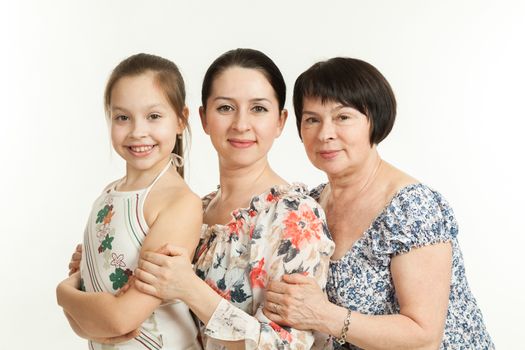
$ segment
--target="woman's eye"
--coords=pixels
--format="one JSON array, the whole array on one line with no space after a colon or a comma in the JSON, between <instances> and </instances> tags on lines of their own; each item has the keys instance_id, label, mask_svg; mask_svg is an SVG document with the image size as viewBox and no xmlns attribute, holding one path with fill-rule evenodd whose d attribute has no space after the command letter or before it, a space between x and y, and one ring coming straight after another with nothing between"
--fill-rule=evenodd
<instances>
[{"instance_id":1,"label":"woman's eye","mask_svg":"<svg viewBox=\"0 0 525 350\"><path fill-rule=\"evenodd\" d=\"M267 112L268 110L268 109L262 106L255 106L251 109L255 112L259 113L263 112Z\"/></svg>"},{"instance_id":2,"label":"woman's eye","mask_svg":"<svg viewBox=\"0 0 525 350\"><path fill-rule=\"evenodd\" d=\"M320 121L317 118L313 117L308 117L304 119L304 122L307 124L314 124Z\"/></svg>"},{"instance_id":3,"label":"woman's eye","mask_svg":"<svg viewBox=\"0 0 525 350\"><path fill-rule=\"evenodd\" d=\"M222 105L217 108L217 110L220 112L228 112L233 111L233 107L229 105Z\"/></svg>"},{"instance_id":4,"label":"woman's eye","mask_svg":"<svg viewBox=\"0 0 525 350\"><path fill-rule=\"evenodd\" d=\"M160 119L161 117L161 115L154 113L152 115L151 113L148 117L148 118L153 120Z\"/></svg>"},{"instance_id":5,"label":"woman's eye","mask_svg":"<svg viewBox=\"0 0 525 350\"><path fill-rule=\"evenodd\" d=\"M347 121L351 119L351 116L347 115L340 115L336 118L340 121Z\"/></svg>"}]
</instances>

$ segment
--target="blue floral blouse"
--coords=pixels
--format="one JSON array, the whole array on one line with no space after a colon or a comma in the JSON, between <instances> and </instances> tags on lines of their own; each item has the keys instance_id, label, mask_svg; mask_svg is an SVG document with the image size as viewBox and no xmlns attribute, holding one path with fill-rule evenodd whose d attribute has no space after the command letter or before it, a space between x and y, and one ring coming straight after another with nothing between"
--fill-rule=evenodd
<instances>
[{"instance_id":1,"label":"blue floral blouse","mask_svg":"<svg viewBox=\"0 0 525 350\"><path fill-rule=\"evenodd\" d=\"M441 242L451 242L453 250L452 273L449 303L443 339L440 349L495 349L484 324L482 314L470 289L466 278L464 264L457 238L458 226L451 207L439 193L422 184L413 184L401 189L345 255L340 260L331 260L327 288L327 293L330 301L336 304L364 314L378 315L399 313L399 307L389 265L393 256L409 252L411 249ZM311 191L311 196L318 199L326 184L322 184ZM343 348L360 349L348 343ZM338 344L334 342L334 349L341 349Z\"/></svg>"}]
</instances>

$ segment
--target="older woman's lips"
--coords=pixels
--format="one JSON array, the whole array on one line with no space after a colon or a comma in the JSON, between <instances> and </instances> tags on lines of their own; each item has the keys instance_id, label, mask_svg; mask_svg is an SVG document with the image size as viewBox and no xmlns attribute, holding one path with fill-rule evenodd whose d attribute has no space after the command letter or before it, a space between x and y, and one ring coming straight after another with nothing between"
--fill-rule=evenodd
<instances>
[{"instance_id":1,"label":"older woman's lips","mask_svg":"<svg viewBox=\"0 0 525 350\"><path fill-rule=\"evenodd\" d=\"M229 139L228 141L233 147L238 148L246 148L251 147L254 143L255 145L255 141L251 140L233 139Z\"/></svg>"},{"instance_id":2,"label":"older woman's lips","mask_svg":"<svg viewBox=\"0 0 525 350\"><path fill-rule=\"evenodd\" d=\"M338 154L341 151L337 150L331 150L329 151L323 151L319 152L320 156L324 159L331 160L329 159L334 159Z\"/></svg>"}]
</instances>

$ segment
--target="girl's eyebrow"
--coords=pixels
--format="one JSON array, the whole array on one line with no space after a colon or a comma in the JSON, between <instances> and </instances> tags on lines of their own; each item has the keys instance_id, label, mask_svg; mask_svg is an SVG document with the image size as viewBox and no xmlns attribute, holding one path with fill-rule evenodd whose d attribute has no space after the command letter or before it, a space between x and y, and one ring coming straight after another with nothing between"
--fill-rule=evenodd
<instances>
[{"instance_id":1,"label":"girl's eyebrow","mask_svg":"<svg viewBox=\"0 0 525 350\"><path fill-rule=\"evenodd\" d=\"M158 107L163 108L163 104L159 103L155 103L150 105L149 105L145 107L145 109L149 109L160 108ZM113 111L118 110L123 111L127 111L127 109L123 107L117 106L115 106L110 109Z\"/></svg>"}]
</instances>

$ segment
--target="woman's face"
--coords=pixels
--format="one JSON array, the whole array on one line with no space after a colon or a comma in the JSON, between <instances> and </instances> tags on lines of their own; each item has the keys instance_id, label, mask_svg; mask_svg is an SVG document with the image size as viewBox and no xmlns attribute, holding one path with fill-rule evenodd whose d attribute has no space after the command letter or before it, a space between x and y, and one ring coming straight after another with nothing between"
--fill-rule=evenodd
<instances>
[{"instance_id":1,"label":"woman's face","mask_svg":"<svg viewBox=\"0 0 525 350\"><path fill-rule=\"evenodd\" d=\"M370 154L372 147L370 143L370 122L366 115L351 107L345 106L338 102L330 101L322 103L320 98L304 98L301 128L301 134L308 157L314 166L330 175L336 175L346 171L351 171L359 168Z\"/></svg>"},{"instance_id":2,"label":"woman's face","mask_svg":"<svg viewBox=\"0 0 525 350\"><path fill-rule=\"evenodd\" d=\"M221 165L232 166L249 166L261 161L266 161L266 157L275 139L280 135L286 119L286 111L279 111L278 102L274 90L265 76L259 70L236 67L230 67L218 75L213 82L210 96L206 102L206 110L201 107L200 112L202 124L205 131L210 137L213 145L218 153Z\"/></svg>"}]
</instances>

